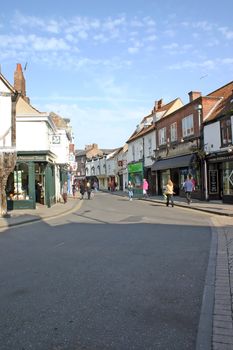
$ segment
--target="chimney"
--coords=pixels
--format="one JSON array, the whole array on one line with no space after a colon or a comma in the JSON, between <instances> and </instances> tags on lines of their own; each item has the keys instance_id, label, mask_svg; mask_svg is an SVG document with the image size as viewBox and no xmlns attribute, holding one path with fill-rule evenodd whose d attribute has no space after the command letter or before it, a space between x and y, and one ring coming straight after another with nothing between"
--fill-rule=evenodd
<instances>
[{"instance_id":1,"label":"chimney","mask_svg":"<svg viewBox=\"0 0 233 350\"><path fill-rule=\"evenodd\" d=\"M163 104L163 99L160 99L158 102L158 109L162 109L161 108Z\"/></svg>"},{"instance_id":2,"label":"chimney","mask_svg":"<svg viewBox=\"0 0 233 350\"><path fill-rule=\"evenodd\" d=\"M30 98L26 97L26 86L25 79L23 74L22 67L20 63L17 63L16 69L14 73L14 86L15 90L17 90L21 95L23 99L29 103L30 103L29 99Z\"/></svg>"},{"instance_id":3,"label":"chimney","mask_svg":"<svg viewBox=\"0 0 233 350\"><path fill-rule=\"evenodd\" d=\"M201 92L192 91L188 93L189 97L189 102L191 102L200 97L201 96Z\"/></svg>"}]
</instances>

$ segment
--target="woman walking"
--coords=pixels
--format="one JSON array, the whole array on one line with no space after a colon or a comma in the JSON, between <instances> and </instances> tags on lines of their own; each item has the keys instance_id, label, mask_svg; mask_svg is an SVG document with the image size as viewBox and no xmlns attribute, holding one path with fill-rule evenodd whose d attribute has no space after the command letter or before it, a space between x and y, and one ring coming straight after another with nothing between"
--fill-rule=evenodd
<instances>
[{"instance_id":1,"label":"woman walking","mask_svg":"<svg viewBox=\"0 0 233 350\"><path fill-rule=\"evenodd\" d=\"M130 201L132 201L133 193L133 186L131 182L132 181L129 181L128 186L128 196Z\"/></svg>"},{"instance_id":2,"label":"woman walking","mask_svg":"<svg viewBox=\"0 0 233 350\"><path fill-rule=\"evenodd\" d=\"M169 179L167 183L166 188L165 195L166 193L167 199L166 205L168 208L170 201L173 208L174 206L173 196L174 192L174 187L173 182Z\"/></svg>"}]
</instances>

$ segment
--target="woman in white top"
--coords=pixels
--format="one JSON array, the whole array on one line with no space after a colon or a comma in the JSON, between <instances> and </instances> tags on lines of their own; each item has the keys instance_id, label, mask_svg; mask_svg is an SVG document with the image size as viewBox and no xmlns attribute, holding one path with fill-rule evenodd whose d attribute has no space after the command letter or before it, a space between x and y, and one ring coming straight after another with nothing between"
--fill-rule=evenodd
<instances>
[{"instance_id":1,"label":"woman in white top","mask_svg":"<svg viewBox=\"0 0 233 350\"><path fill-rule=\"evenodd\" d=\"M169 179L167 184L166 187L166 191L165 191L167 198L166 206L168 207L171 200L171 204L173 208L174 207L174 203L173 199L174 189L173 182Z\"/></svg>"}]
</instances>

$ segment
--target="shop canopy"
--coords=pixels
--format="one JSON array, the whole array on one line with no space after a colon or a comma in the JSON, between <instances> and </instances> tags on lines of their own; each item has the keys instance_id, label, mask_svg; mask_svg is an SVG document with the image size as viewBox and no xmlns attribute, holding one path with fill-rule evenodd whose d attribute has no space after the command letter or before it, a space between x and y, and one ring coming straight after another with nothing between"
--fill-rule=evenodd
<instances>
[{"instance_id":1,"label":"shop canopy","mask_svg":"<svg viewBox=\"0 0 233 350\"><path fill-rule=\"evenodd\" d=\"M194 156L194 154L188 154L190 155L186 155L172 158L158 160L153 163L151 170L154 171L169 169L175 168L188 167L192 163Z\"/></svg>"}]
</instances>

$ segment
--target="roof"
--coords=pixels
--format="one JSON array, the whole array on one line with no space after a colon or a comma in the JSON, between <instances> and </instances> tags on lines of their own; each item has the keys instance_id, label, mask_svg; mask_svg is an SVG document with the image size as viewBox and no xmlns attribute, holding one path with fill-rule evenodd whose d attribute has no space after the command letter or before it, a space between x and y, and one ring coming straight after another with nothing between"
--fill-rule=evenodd
<instances>
[{"instance_id":1,"label":"roof","mask_svg":"<svg viewBox=\"0 0 233 350\"><path fill-rule=\"evenodd\" d=\"M154 118L155 113L161 113L161 118L164 118L175 110L175 106L178 102L182 104L181 100L178 98L175 99L157 109L154 108L151 113L143 118L139 126L139 128L137 128L126 142L128 143L142 136L151 132L155 129L155 125L153 121L153 116ZM151 119L152 119L152 124L150 125L146 125L146 122Z\"/></svg>"},{"instance_id":2,"label":"roof","mask_svg":"<svg viewBox=\"0 0 233 350\"><path fill-rule=\"evenodd\" d=\"M233 81L231 81L231 82L216 90L207 95L207 97L212 98L217 98L217 102L205 122L213 121L219 117L226 115L226 113L231 112L233 115Z\"/></svg>"},{"instance_id":3,"label":"roof","mask_svg":"<svg viewBox=\"0 0 233 350\"><path fill-rule=\"evenodd\" d=\"M5 77L0 73L0 78L3 82L8 88L10 90L15 93L16 92L15 88L11 85Z\"/></svg>"}]
</instances>

